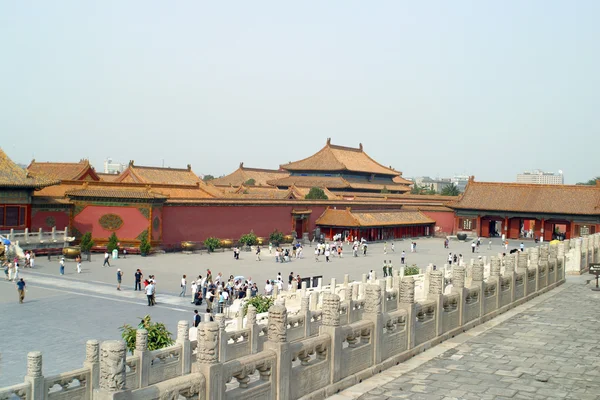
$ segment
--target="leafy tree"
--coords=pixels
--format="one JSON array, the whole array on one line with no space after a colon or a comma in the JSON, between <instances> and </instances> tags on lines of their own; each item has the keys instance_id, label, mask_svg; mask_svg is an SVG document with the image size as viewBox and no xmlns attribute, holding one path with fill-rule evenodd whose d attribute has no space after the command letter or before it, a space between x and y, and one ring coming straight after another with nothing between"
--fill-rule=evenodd
<instances>
[{"instance_id":1,"label":"leafy tree","mask_svg":"<svg viewBox=\"0 0 600 400\"><path fill-rule=\"evenodd\" d=\"M113 232L109 238L108 240L107 247L107 252L110 253L115 249L118 249L118 242L119 242L115 232Z\"/></svg>"},{"instance_id":2,"label":"leafy tree","mask_svg":"<svg viewBox=\"0 0 600 400\"><path fill-rule=\"evenodd\" d=\"M152 322L150 315L146 315L141 321L137 328L134 328L126 323L120 328L122 337L126 343L127 348L129 352L134 353L136 342L136 329L147 329L148 335L147 346L150 351L164 348L174 344L171 334L163 323Z\"/></svg>"},{"instance_id":3,"label":"leafy tree","mask_svg":"<svg viewBox=\"0 0 600 400\"><path fill-rule=\"evenodd\" d=\"M242 236L241 236L240 240L239 240L241 244L248 246L252 246L257 244L258 242L257 236L255 235L253 231L251 231L251 232Z\"/></svg>"},{"instance_id":4,"label":"leafy tree","mask_svg":"<svg viewBox=\"0 0 600 400\"><path fill-rule=\"evenodd\" d=\"M271 233L269 237L270 242L274 244L275 245L279 245L277 244L283 243L284 239L284 235L276 229L276 230Z\"/></svg>"},{"instance_id":5,"label":"leafy tree","mask_svg":"<svg viewBox=\"0 0 600 400\"><path fill-rule=\"evenodd\" d=\"M458 196L460 193L460 191L456 185L451 184L443 187L441 194L447 196Z\"/></svg>"},{"instance_id":6,"label":"leafy tree","mask_svg":"<svg viewBox=\"0 0 600 400\"><path fill-rule=\"evenodd\" d=\"M307 199L328 200L328 196L327 196L322 188L314 187L312 187L309 192L305 197L305 199Z\"/></svg>"},{"instance_id":7,"label":"leafy tree","mask_svg":"<svg viewBox=\"0 0 600 400\"><path fill-rule=\"evenodd\" d=\"M599 179L600 179L600 176L593 179L591 179L585 182L579 182L575 184L578 185L584 185L595 186L596 184L596 180Z\"/></svg>"},{"instance_id":8,"label":"leafy tree","mask_svg":"<svg viewBox=\"0 0 600 400\"><path fill-rule=\"evenodd\" d=\"M418 195L422 194L423 189L417 184L415 183L414 182L413 186L410 191L410 194L416 194Z\"/></svg>"},{"instance_id":9,"label":"leafy tree","mask_svg":"<svg viewBox=\"0 0 600 400\"><path fill-rule=\"evenodd\" d=\"M254 186L255 184L255 179L252 178L248 179L248 180L244 182L244 185L250 186Z\"/></svg>"},{"instance_id":10,"label":"leafy tree","mask_svg":"<svg viewBox=\"0 0 600 400\"><path fill-rule=\"evenodd\" d=\"M139 248L142 255L146 255L150 253L151 249L151 244L148 239L148 231L144 231L141 236L140 240L140 244Z\"/></svg>"},{"instance_id":11,"label":"leafy tree","mask_svg":"<svg viewBox=\"0 0 600 400\"><path fill-rule=\"evenodd\" d=\"M214 250L220 247L220 239L213 237L208 237L204 242L204 244L207 248L209 252L214 252Z\"/></svg>"},{"instance_id":12,"label":"leafy tree","mask_svg":"<svg viewBox=\"0 0 600 400\"><path fill-rule=\"evenodd\" d=\"M80 241L80 246L81 252L85 254L89 253L91 249L94 245L94 241L92 240L92 236L91 232L86 232L82 237Z\"/></svg>"},{"instance_id":13,"label":"leafy tree","mask_svg":"<svg viewBox=\"0 0 600 400\"><path fill-rule=\"evenodd\" d=\"M438 193L434 190L436 189L431 188L427 190L420 194L429 195L434 195Z\"/></svg>"},{"instance_id":14,"label":"leafy tree","mask_svg":"<svg viewBox=\"0 0 600 400\"><path fill-rule=\"evenodd\" d=\"M205 182L211 181L212 180L216 178L212 175L204 175L203 180Z\"/></svg>"},{"instance_id":15,"label":"leafy tree","mask_svg":"<svg viewBox=\"0 0 600 400\"><path fill-rule=\"evenodd\" d=\"M387 185L386 187L385 185L381 191L382 194L387 194L391 192L387 189Z\"/></svg>"},{"instance_id":16,"label":"leafy tree","mask_svg":"<svg viewBox=\"0 0 600 400\"><path fill-rule=\"evenodd\" d=\"M274 304L274 300L272 297L268 297L263 295L257 295L257 296L249 298L247 302L243 305L243 315L247 315L247 310L249 305L253 305L256 309L258 313L263 313L268 311L270 307Z\"/></svg>"}]
</instances>

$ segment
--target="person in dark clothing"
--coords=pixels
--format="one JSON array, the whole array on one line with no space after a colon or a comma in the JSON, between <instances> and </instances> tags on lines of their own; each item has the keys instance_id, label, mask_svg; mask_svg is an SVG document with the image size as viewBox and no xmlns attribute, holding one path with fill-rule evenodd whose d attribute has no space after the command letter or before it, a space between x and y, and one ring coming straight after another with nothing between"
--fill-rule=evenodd
<instances>
[{"instance_id":1,"label":"person in dark clothing","mask_svg":"<svg viewBox=\"0 0 600 400\"><path fill-rule=\"evenodd\" d=\"M198 326L201 321L201 317L198 313L198 310L194 310L193 325L194 327L198 327Z\"/></svg>"},{"instance_id":2,"label":"person in dark clothing","mask_svg":"<svg viewBox=\"0 0 600 400\"><path fill-rule=\"evenodd\" d=\"M137 269L135 275L135 286L134 290L137 291L141 291L141 282L143 275L140 269Z\"/></svg>"}]
</instances>

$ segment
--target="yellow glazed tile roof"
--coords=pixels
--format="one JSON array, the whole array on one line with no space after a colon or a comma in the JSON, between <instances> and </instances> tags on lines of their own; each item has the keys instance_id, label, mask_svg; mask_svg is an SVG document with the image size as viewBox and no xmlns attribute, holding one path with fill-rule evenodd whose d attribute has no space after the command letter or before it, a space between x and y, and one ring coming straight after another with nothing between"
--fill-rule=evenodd
<instances>
[{"instance_id":1,"label":"yellow glazed tile roof","mask_svg":"<svg viewBox=\"0 0 600 400\"><path fill-rule=\"evenodd\" d=\"M436 222L419 211L385 210L366 210L354 211L348 208L338 210L329 208L317 219L316 224L322 226L355 227L401 226L406 225L434 224Z\"/></svg>"},{"instance_id":2,"label":"yellow glazed tile roof","mask_svg":"<svg viewBox=\"0 0 600 400\"><path fill-rule=\"evenodd\" d=\"M0 187L11 188L41 188L58 184L60 180L50 178L43 176L35 176L31 174L17 165L8 157L4 151L0 147Z\"/></svg>"},{"instance_id":3,"label":"yellow glazed tile roof","mask_svg":"<svg viewBox=\"0 0 600 400\"><path fill-rule=\"evenodd\" d=\"M90 164L88 160L83 159L76 163L62 162L38 162L33 160L27 169L33 176L43 176L51 179L66 180L78 180L87 175L91 176L91 180L99 180L98 176Z\"/></svg>"},{"instance_id":4,"label":"yellow glazed tile roof","mask_svg":"<svg viewBox=\"0 0 600 400\"><path fill-rule=\"evenodd\" d=\"M332 145L329 138L326 145L320 151L309 157L298 161L282 165L281 168L290 171L346 171L395 176L401 175L401 172L395 170L384 166L380 164L367 155L360 144L358 149L342 146Z\"/></svg>"},{"instance_id":5,"label":"yellow glazed tile roof","mask_svg":"<svg viewBox=\"0 0 600 400\"><path fill-rule=\"evenodd\" d=\"M454 209L462 209L540 213L545 213L575 215L600 215L600 187L583 185L550 185L488 182L477 182L470 180L463 194L454 202L448 205Z\"/></svg>"},{"instance_id":6,"label":"yellow glazed tile roof","mask_svg":"<svg viewBox=\"0 0 600 400\"><path fill-rule=\"evenodd\" d=\"M216 186L232 186L237 187L241 186L250 179L254 179L255 183L255 186L268 186L268 181L277 179L288 176L289 172L285 171L243 167L245 166L241 163L239 168L230 174L220 178L216 178L209 182Z\"/></svg>"}]
</instances>

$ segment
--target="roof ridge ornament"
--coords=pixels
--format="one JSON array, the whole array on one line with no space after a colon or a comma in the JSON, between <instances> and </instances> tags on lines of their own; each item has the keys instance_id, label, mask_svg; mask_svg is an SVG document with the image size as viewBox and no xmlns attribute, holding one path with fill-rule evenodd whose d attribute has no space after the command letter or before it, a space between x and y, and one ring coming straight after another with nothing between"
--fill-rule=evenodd
<instances>
[{"instance_id":1,"label":"roof ridge ornament","mask_svg":"<svg viewBox=\"0 0 600 400\"><path fill-rule=\"evenodd\" d=\"M331 138L327 138L326 145L329 145L327 146L331 145Z\"/></svg>"}]
</instances>

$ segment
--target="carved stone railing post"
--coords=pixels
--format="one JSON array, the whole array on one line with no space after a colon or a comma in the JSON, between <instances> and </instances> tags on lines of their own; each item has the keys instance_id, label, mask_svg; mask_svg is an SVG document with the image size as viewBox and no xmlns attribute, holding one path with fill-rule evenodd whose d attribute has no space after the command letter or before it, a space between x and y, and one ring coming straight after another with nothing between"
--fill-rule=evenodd
<instances>
[{"instance_id":1,"label":"carved stone railing post","mask_svg":"<svg viewBox=\"0 0 600 400\"><path fill-rule=\"evenodd\" d=\"M138 357L139 361L138 365L138 369L139 388L143 388L149 386L149 378L151 366L152 358L147 346L148 338L148 333L146 329L136 329L136 346L134 351L134 355Z\"/></svg>"},{"instance_id":2,"label":"carved stone railing post","mask_svg":"<svg viewBox=\"0 0 600 400\"><path fill-rule=\"evenodd\" d=\"M437 270L430 273L430 281L428 297L429 300L434 300L436 303L436 313L435 317L436 329L436 336L441 335L443 327L442 324L443 302L444 282L444 275L443 271Z\"/></svg>"},{"instance_id":3,"label":"carved stone railing post","mask_svg":"<svg viewBox=\"0 0 600 400\"><path fill-rule=\"evenodd\" d=\"M330 285L330 292L334 294L336 293L336 284L337 286L336 280L335 278L331 278Z\"/></svg>"},{"instance_id":4,"label":"carved stone railing post","mask_svg":"<svg viewBox=\"0 0 600 400\"><path fill-rule=\"evenodd\" d=\"M499 278L501 274L501 264L499 259L495 256L491 256L490 261L490 277L494 278L495 279L499 279Z\"/></svg>"},{"instance_id":5,"label":"carved stone railing post","mask_svg":"<svg viewBox=\"0 0 600 400\"><path fill-rule=\"evenodd\" d=\"M408 341L407 345L407 349L414 347L415 339L415 282L413 276L404 276L400 282L399 305L399 309L404 309L407 314L406 321L407 337Z\"/></svg>"},{"instance_id":6,"label":"carved stone railing post","mask_svg":"<svg viewBox=\"0 0 600 400\"><path fill-rule=\"evenodd\" d=\"M537 293L539 289L539 247L533 247L528 249L529 259L529 269L535 269L535 293ZM532 294L528 289L527 294L528 296ZM528 282L527 278L524 282Z\"/></svg>"},{"instance_id":7,"label":"carved stone railing post","mask_svg":"<svg viewBox=\"0 0 600 400\"><path fill-rule=\"evenodd\" d=\"M566 267L566 253L564 252L568 251L568 242L564 241L560 242L557 246L557 269L562 267L562 273L563 275L559 277L561 280L564 279L564 275Z\"/></svg>"},{"instance_id":8,"label":"carved stone railing post","mask_svg":"<svg viewBox=\"0 0 600 400\"><path fill-rule=\"evenodd\" d=\"M310 337L311 333L311 323L310 300L310 294L301 298L301 302L300 315L304 315L304 337L306 338Z\"/></svg>"},{"instance_id":9,"label":"carved stone railing post","mask_svg":"<svg viewBox=\"0 0 600 400\"><path fill-rule=\"evenodd\" d=\"M554 284L556 284L560 279L558 276L558 255L557 257L558 250L558 246L555 244L551 244L549 247L549 255L548 262L549 272L549 276L548 280L552 276ZM549 271L552 270L552 272Z\"/></svg>"},{"instance_id":10,"label":"carved stone railing post","mask_svg":"<svg viewBox=\"0 0 600 400\"><path fill-rule=\"evenodd\" d=\"M27 359L27 374L25 377L25 382L31 384L31 400L45 400L46 398L44 379L42 372L42 353L38 351L28 352Z\"/></svg>"},{"instance_id":11,"label":"carved stone railing post","mask_svg":"<svg viewBox=\"0 0 600 400\"><path fill-rule=\"evenodd\" d=\"M223 366L219 361L219 344L220 330L218 322L201 322L198 327L197 362L198 372L202 373L206 380L206 393L205 398L213 400L222 400L224 396L225 385L223 381Z\"/></svg>"},{"instance_id":12,"label":"carved stone railing post","mask_svg":"<svg viewBox=\"0 0 600 400\"><path fill-rule=\"evenodd\" d=\"M331 361L330 366L330 383L338 382L341 378L341 370L340 366L342 361L342 350L344 339L342 336L342 332L340 318L340 307L341 301L338 295L331 293L323 293L322 312L322 323L319 329L319 334L326 334L330 336L331 340L329 355Z\"/></svg>"},{"instance_id":13,"label":"carved stone railing post","mask_svg":"<svg viewBox=\"0 0 600 400\"><path fill-rule=\"evenodd\" d=\"M254 354L258 352L258 346L259 336L260 330L256 322L257 315L257 311L255 306L249 305L247 309L245 328L250 329L250 337L249 337L251 348L251 354Z\"/></svg>"},{"instance_id":14,"label":"carved stone railing post","mask_svg":"<svg viewBox=\"0 0 600 400\"><path fill-rule=\"evenodd\" d=\"M480 311L479 316L480 314L480 320L485 313L485 306L486 298L484 295L484 268L482 263L478 262L473 265L472 270L472 278L470 288L477 287L479 288L479 292L480 294L479 299Z\"/></svg>"},{"instance_id":15,"label":"carved stone railing post","mask_svg":"<svg viewBox=\"0 0 600 400\"><path fill-rule=\"evenodd\" d=\"M269 308L268 317L268 322L267 341L264 345L265 349L272 350L276 355L277 361L275 366L272 370L272 381L276 386L276 399L285 400L290 400L291 364L291 353L287 339L287 309L281 305L274 305Z\"/></svg>"},{"instance_id":16,"label":"carved stone railing post","mask_svg":"<svg viewBox=\"0 0 600 400\"><path fill-rule=\"evenodd\" d=\"M224 314L219 313L214 315L214 321L218 324L219 328L219 361L223 363L226 359L227 341L225 329L225 323L226 319Z\"/></svg>"},{"instance_id":17,"label":"carved stone railing post","mask_svg":"<svg viewBox=\"0 0 600 400\"><path fill-rule=\"evenodd\" d=\"M455 293L459 295L459 324L462 325L464 324L465 315L464 310L466 294L465 281L466 280L465 273L465 267L461 265L453 267L452 276L452 293Z\"/></svg>"},{"instance_id":18,"label":"carved stone railing post","mask_svg":"<svg viewBox=\"0 0 600 400\"><path fill-rule=\"evenodd\" d=\"M383 312L387 312L386 287L386 282L383 278L378 281L379 285L381 294L381 311Z\"/></svg>"},{"instance_id":19,"label":"carved stone railing post","mask_svg":"<svg viewBox=\"0 0 600 400\"><path fill-rule=\"evenodd\" d=\"M191 353L192 353L190 340L189 337L189 321L185 320L178 321L177 336L176 343L182 345L181 368L181 374L184 375L191 373Z\"/></svg>"},{"instance_id":20,"label":"carved stone railing post","mask_svg":"<svg viewBox=\"0 0 600 400\"><path fill-rule=\"evenodd\" d=\"M542 284L544 288L548 286L549 264L549 252L548 245L542 245L541 247L540 245L540 250L539 267L541 271L544 271L543 281Z\"/></svg>"},{"instance_id":21,"label":"carved stone railing post","mask_svg":"<svg viewBox=\"0 0 600 400\"><path fill-rule=\"evenodd\" d=\"M102 342L100 346L100 377L99 388L94 390L94 400L125 399L130 391L125 389L126 385L126 345L124 341L112 340Z\"/></svg>"},{"instance_id":22,"label":"carved stone railing post","mask_svg":"<svg viewBox=\"0 0 600 400\"><path fill-rule=\"evenodd\" d=\"M589 246L589 238L590 237L586 236L582 238L581 244L582 258L581 267L581 271L583 271L589 268L588 262L589 258L588 256Z\"/></svg>"},{"instance_id":23,"label":"carved stone railing post","mask_svg":"<svg viewBox=\"0 0 600 400\"><path fill-rule=\"evenodd\" d=\"M367 320L372 322L373 326L371 330L371 338L373 349L373 364L377 364L381 362L383 358L382 339L383 341L383 305L385 302L385 286L377 285L367 285L365 291L365 306L363 316L363 320Z\"/></svg>"},{"instance_id":24,"label":"carved stone railing post","mask_svg":"<svg viewBox=\"0 0 600 400\"><path fill-rule=\"evenodd\" d=\"M88 385L91 390L99 388L99 371L100 365L99 361L100 357L100 347L99 341L95 340L88 340L86 343L86 357L84 363L84 367L91 369L91 381L89 385Z\"/></svg>"}]
</instances>

